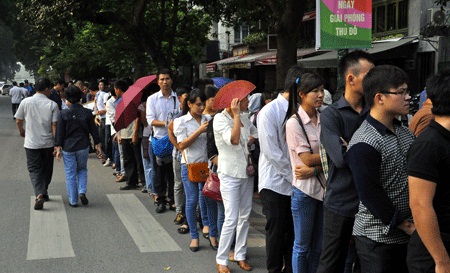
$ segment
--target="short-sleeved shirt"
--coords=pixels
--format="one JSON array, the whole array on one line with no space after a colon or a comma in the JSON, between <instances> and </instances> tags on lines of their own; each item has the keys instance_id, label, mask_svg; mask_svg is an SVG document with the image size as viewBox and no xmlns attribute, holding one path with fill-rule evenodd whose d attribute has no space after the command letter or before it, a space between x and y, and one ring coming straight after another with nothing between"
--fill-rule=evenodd
<instances>
[{"instance_id":1,"label":"short-sleeved shirt","mask_svg":"<svg viewBox=\"0 0 450 273\"><path fill-rule=\"evenodd\" d=\"M426 129L422 132L411 146L407 156L407 172L409 176L417 177L426 180L436 183L436 189L433 201L433 206L436 213L439 225L440 231L446 233L450 234L450 146L450 131L443 127L438 123L433 120Z\"/></svg>"},{"instance_id":2,"label":"short-sleeved shirt","mask_svg":"<svg viewBox=\"0 0 450 273\"><path fill-rule=\"evenodd\" d=\"M187 114L178 118L174 119L174 134L176 137L178 143L182 142L195 132L203 123L209 120L206 116L202 115L201 124L196 121L189 112ZM208 159L206 145L207 147L207 135L205 131L204 133L200 134L196 140L187 148L183 150L184 155L181 158L181 163L207 162Z\"/></svg>"},{"instance_id":3,"label":"short-sleeved shirt","mask_svg":"<svg viewBox=\"0 0 450 273\"><path fill-rule=\"evenodd\" d=\"M157 120L161 121L166 122L166 127L153 126L154 137L158 139L162 138L167 135L168 135L167 126L171 120L172 120L179 114L180 108L180 104L175 92L172 91L171 95L168 98L163 95L161 90L160 91L148 97L146 107L146 116L148 124L151 125L153 120Z\"/></svg>"},{"instance_id":4,"label":"short-sleeved shirt","mask_svg":"<svg viewBox=\"0 0 450 273\"><path fill-rule=\"evenodd\" d=\"M25 134L24 147L30 149L38 149L54 147L55 142L52 130L52 122L57 122L60 112L57 104L42 93L37 93L31 97L25 98L20 104L15 116L18 119L25 120Z\"/></svg>"},{"instance_id":5,"label":"short-sleeved shirt","mask_svg":"<svg viewBox=\"0 0 450 273\"><path fill-rule=\"evenodd\" d=\"M16 86L14 86L10 89L9 94L11 98L11 103L15 104L19 104L26 96L26 92L27 90L23 88Z\"/></svg>"},{"instance_id":6,"label":"short-sleeved shirt","mask_svg":"<svg viewBox=\"0 0 450 273\"><path fill-rule=\"evenodd\" d=\"M299 156L300 153L310 153L310 147L314 153L319 154L320 136L320 115L317 113L318 120L317 125L313 123L311 119L300 105L298 112L306 132L308 139L306 139L305 134L296 116L292 116L286 123L286 140L288 145L291 163L293 171L293 180L292 185L299 189L304 193L313 198L322 201L324 194L324 190L316 176L304 179L297 179L295 175L295 166L299 165L301 166L305 166ZM322 182L326 180L322 172L319 176Z\"/></svg>"},{"instance_id":7,"label":"short-sleeved shirt","mask_svg":"<svg viewBox=\"0 0 450 273\"><path fill-rule=\"evenodd\" d=\"M103 91L99 90L96 95L96 104L98 111L105 110L105 96L107 93ZM106 113L102 115L100 115L100 118L106 118Z\"/></svg>"}]
</instances>

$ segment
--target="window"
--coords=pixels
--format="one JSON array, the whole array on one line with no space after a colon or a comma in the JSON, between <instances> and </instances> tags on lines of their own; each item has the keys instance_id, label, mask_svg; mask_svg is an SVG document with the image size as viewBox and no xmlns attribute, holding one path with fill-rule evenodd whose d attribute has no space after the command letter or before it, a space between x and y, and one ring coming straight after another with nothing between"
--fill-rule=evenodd
<instances>
[{"instance_id":1,"label":"window","mask_svg":"<svg viewBox=\"0 0 450 273\"><path fill-rule=\"evenodd\" d=\"M373 6L372 29L374 36L382 36L396 34L407 34L408 18L408 0L383 0L378 2Z\"/></svg>"},{"instance_id":2,"label":"window","mask_svg":"<svg viewBox=\"0 0 450 273\"><path fill-rule=\"evenodd\" d=\"M242 26L238 26L234 27L234 43L237 44L243 43L243 39L249 35L249 26L247 25L240 25Z\"/></svg>"}]
</instances>

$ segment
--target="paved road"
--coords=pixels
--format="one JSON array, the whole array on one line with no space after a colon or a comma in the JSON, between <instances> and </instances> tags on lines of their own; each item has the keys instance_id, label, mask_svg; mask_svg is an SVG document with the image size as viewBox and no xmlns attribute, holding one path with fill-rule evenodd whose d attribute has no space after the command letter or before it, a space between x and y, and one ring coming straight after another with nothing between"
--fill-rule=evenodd
<instances>
[{"instance_id":1,"label":"paved road","mask_svg":"<svg viewBox=\"0 0 450 273\"><path fill-rule=\"evenodd\" d=\"M0 272L164 272L215 272L215 252L209 246L209 242L201 238L199 252L193 253L189 250L190 236L177 234L177 227L172 223L176 213L169 211L163 214L155 214L155 207L149 197L139 191L122 192L118 190L119 184L114 182L111 168L103 167L97 159L91 156L88 163L89 173L88 194L90 205L73 208L68 205L63 164L55 160L53 179L49 189L51 201L46 203L42 212L33 210L34 197L26 166L23 138L19 137L12 115L9 96L0 96L0 141L1 145L0 168ZM254 203L251 219L252 224L248 241L248 260L254 267L254 272L265 272L264 223L260 205L257 199ZM242 272L235 264L229 264L233 272Z\"/></svg>"}]
</instances>

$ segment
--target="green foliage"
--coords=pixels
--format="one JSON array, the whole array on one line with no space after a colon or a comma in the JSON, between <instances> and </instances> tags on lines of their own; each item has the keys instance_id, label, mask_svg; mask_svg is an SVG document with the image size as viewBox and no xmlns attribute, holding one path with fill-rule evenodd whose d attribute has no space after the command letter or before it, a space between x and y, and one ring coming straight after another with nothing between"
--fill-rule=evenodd
<instances>
[{"instance_id":1,"label":"green foliage","mask_svg":"<svg viewBox=\"0 0 450 273\"><path fill-rule=\"evenodd\" d=\"M254 45L259 44L265 41L267 37L267 34L264 32L255 32L257 33L252 33L248 35L248 36L244 38L244 43L250 45Z\"/></svg>"},{"instance_id":2,"label":"green foliage","mask_svg":"<svg viewBox=\"0 0 450 273\"><path fill-rule=\"evenodd\" d=\"M21 11L18 18L27 24L34 34L39 34L39 41L45 41L39 46L32 45L38 61L35 69L41 75L51 76L58 75L69 75L74 78L87 79L105 77L121 77L126 76L137 77L153 72L159 67L176 67L182 65L190 65L201 53L206 42L211 18L201 10L197 10L189 7L187 1L173 0L158 0L154 1L144 0L101 0L97 1L83 0L19 0L16 5ZM30 10L35 12L26 12Z\"/></svg>"},{"instance_id":3,"label":"green foliage","mask_svg":"<svg viewBox=\"0 0 450 273\"><path fill-rule=\"evenodd\" d=\"M1 22L0 23L0 80L5 80L14 78L14 74L19 70L19 66L17 64L17 59L12 50L14 42L12 33L10 29Z\"/></svg>"},{"instance_id":4,"label":"green foliage","mask_svg":"<svg viewBox=\"0 0 450 273\"><path fill-rule=\"evenodd\" d=\"M442 7L446 7L448 2L450 1L448 0L437 0L433 1L436 2L434 3Z\"/></svg>"}]
</instances>

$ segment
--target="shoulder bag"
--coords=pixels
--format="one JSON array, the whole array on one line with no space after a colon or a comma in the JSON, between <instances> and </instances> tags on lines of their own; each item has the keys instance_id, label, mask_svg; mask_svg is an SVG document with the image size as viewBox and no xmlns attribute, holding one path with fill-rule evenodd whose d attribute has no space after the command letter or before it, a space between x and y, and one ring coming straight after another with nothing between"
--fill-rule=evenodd
<instances>
[{"instance_id":1,"label":"shoulder bag","mask_svg":"<svg viewBox=\"0 0 450 273\"><path fill-rule=\"evenodd\" d=\"M184 150L182 153L185 160L188 171L188 178L190 182L197 183L202 183L206 181L209 175L209 173L208 162L202 162L192 163L188 164L185 154Z\"/></svg>"}]
</instances>

